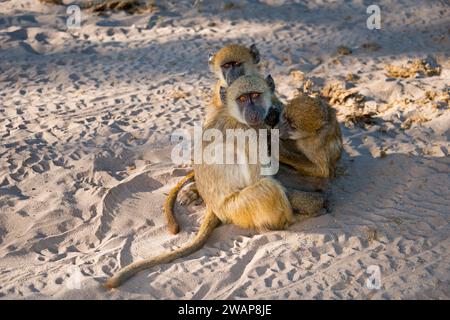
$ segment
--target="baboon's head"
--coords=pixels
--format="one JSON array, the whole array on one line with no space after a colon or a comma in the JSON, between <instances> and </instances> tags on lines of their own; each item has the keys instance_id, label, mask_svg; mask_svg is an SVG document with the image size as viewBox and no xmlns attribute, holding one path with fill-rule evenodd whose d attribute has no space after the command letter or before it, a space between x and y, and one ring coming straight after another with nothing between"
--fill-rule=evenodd
<instances>
[{"instance_id":1,"label":"baboon's head","mask_svg":"<svg viewBox=\"0 0 450 320\"><path fill-rule=\"evenodd\" d=\"M235 44L231 44L222 48L214 54L210 53L209 56L209 65L212 72L221 80L229 86L234 81L241 76L246 75L254 74L258 72L257 64L259 63L260 59L259 51L253 43L248 49L247 47Z\"/></svg>"},{"instance_id":2,"label":"baboon's head","mask_svg":"<svg viewBox=\"0 0 450 320\"><path fill-rule=\"evenodd\" d=\"M290 139L295 140L310 137L308 136L316 135L318 132L327 122L328 113L326 104L322 99L311 97L305 94L301 94L296 97L287 103L280 117L280 121L277 127L280 129L280 138L285 139Z\"/></svg>"},{"instance_id":3,"label":"baboon's head","mask_svg":"<svg viewBox=\"0 0 450 320\"><path fill-rule=\"evenodd\" d=\"M271 97L275 89L274 81L270 75L266 78L264 78L258 75L246 75L236 79L228 88L222 87L220 88L222 102L230 114L232 116L237 120L250 126L257 126L264 125L264 122L272 105Z\"/></svg>"}]
</instances>

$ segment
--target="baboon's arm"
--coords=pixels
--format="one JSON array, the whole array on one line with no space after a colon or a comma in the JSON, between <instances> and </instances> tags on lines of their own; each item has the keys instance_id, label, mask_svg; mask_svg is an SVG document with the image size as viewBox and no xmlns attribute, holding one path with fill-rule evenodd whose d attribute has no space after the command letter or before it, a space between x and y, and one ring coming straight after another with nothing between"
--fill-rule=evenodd
<instances>
[{"instance_id":1,"label":"baboon's arm","mask_svg":"<svg viewBox=\"0 0 450 320\"><path fill-rule=\"evenodd\" d=\"M280 145L279 157L279 161L292 167L297 170L300 174L317 177L325 178L329 178L329 171L324 165L326 161L317 161L320 163L314 163L307 158L304 154L298 152L294 152L289 150L284 146ZM322 166L318 164L323 162Z\"/></svg>"}]
</instances>

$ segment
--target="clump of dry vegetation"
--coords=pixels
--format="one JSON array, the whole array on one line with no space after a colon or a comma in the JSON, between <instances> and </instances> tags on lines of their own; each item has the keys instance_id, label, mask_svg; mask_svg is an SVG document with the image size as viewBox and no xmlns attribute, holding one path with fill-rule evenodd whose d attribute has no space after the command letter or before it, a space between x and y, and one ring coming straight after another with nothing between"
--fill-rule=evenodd
<instances>
[{"instance_id":1,"label":"clump of dry vegetation","mask_svg":"<svg viewBox=\"0 0 450 320\"><path fill-rule=\"evenodd\" d=\"M99 13L107 11L124 11L130 14L143 13L156 12L158 9L155 3L145 3L138 0L111 0L107 1L103 1L102 3L98 3L93 5L91 11Z\"/></svg>"},{"instance_id":2,"label":"clump of dry vegetation","mask_svg":"<svg viewBox=\"0 0 450 320\"><path fill-rule=\"evenodd\" d=\"M93 12L101 14L110 11L123 11L129 14L133 14L157 12L158 8L154 2L147 3L147 1L139 0L93 0L88 2L79 3L80 9L90 10ZM40 2L48 4L64 5L63 0L39 0Z\"/></svg>"},{"instance_id":3,"label":"clump of dry vegetation","mask_svg":"<svg viewBox=\"0 0 450 320\"><path fill-rule=\"evenodd\" d=\"M349 48L345 46L339 46L336 51L338 55L348 55L352 54L352 50Z\"/></svg>"},{"instance_id":4,"label":"clump of dry vegetation","mask_svg":"<svg viewBox=\"0 0 450 320\"><path fill-rule=\"evenodd\" d=\"M450 88L447 88L449 89L440 92L434 91L426 91L423 98L416 100L416 103L423 105L430 103L436 108L448 108L450 101Z\"/></svg>"},{"instance_id":5,"label":"clump of dry vegetation","mask_svg":"<svg viewBox=\"0 0 450 320\"><path fill-rule=\"evenodd\" d=\"M307 93L313 96L319 96L320 94L320 92L318 92L314 91L313 86L314 88L314 82L310 79L305 79L307 80L303 82L303 87L302 91L305 93Z\"/></svg>"},{"instance_id":6,"label":"clump of dry vegetation","mask_svg":"<svg viewBox=\"0 0 450 320\"><path fill-rule=\"evenodd\" d=\"M379 241L379 237L377 229L373 227L369 227L368 225L365 230L365 234L368 242L371 243L375 241Z\"/></svg>"},{"instance_id":7,"label":"clump of dry vegetation","mask_svg":"<svg viewBox=\"0 0 450 320\"><path fill-rule=\"evenodd\" d=\"M389 109L395 106L399 106L405 109L411 105L427 106L431 106L436 109L441 109L447 110L450 102L450 88L442 91L425 91L424 96L418 99L404 98L395 100L385 105L382 111Z\"/></svg>"},{"instance_id":8,"label":"clump of dry vegetation","mask_svg":"<svg viewBox=\"0 0 450 320\"><path fill-rule=\"evenodd\" d=\"M385 66L385 70L387 71L386 76L390 77L399 78L415 78L419 77L428 76L440 75L441 71L441 67L431 58L425 59L417 59L407 62L407 64L402 66L388 65Z\"/></svg>"},{"instance_id":9,"label":"clump of dry vegetation","mask_svg":"<svg viewBox=\"0 0 450 320\"><path fill-rule=\"evenodd\" d=\"M405 130L406 130L410 129L413 124L421 124L429 121L431 120L423 116L419 115L416 114L416 115L411 116L404 121L401 125L401 128Z\"/></svg>"},{"instance_id":10,"label":"clump of dry vegetation","mask_svg":"<svg viewBox=\"0 0 450 320\"><path fill-rule=\"evenodd\" d=\"M296 86L299 93L304 93L311 96L316 97L320 97L321 93L319 89L315 86L315 84L313 80L307 77L305 77L305 75L302 71L296 70L294 70L289 73L292 79L292 80Z\"/></svg>"},{"instance_id":11,"label":"clump of dry vegetation","mask_svg":"<svg viewBox=\"0 0 450 320\"><path fill-rule=\"evenodd\" d=\"M305 77L305 76L303 72L298 70L292 70L290 73L291 78L292 78L295 83L300 83L304 81Z\"/></svg>"},{"instance_id":12,"label":"clump of dry vegetation","mask_svg":"<svg viewBox=\"0 0 450 320\"><path fill-rule=\"evenodd\" d=\"M346 115L344 121L345 126L351 128L355 126L357 126L366 130L367 126L378 124L374 116L377 113L371 112L357 111L357 112L350 114Z\"/></svg>"},{"instance_id":13,"label":"clump of dry vegetation","mask_svg":"<svg viewBox=\"0 0 450 320\"><path fill-rule=\"evenodd\" d=\"M348 102L356 108L360 108L363 107L363 103L365 99L364 95L359 94L357 90L354 88L347 89L343 87L340 83L332 83L325 86L322 91L321 95L329 99L330 104L334 105L335 104L343 104Z\"/></svg>"},{"instance_id":14,"label":"clump of dry vegetation","mask_svg":"<svg viewBox=\"0 0 450 320\"><path fill-rule=\"evenodd\" d=\"M63 4L62 0L38 0L42 3L49 4L59 5L63 5Z\"/></svg>"},{"instance_id":15,"label":"clump of dry vegetation","mask_svg":"<svg viewBox=\"0 0 450 320\"><path fill-rule=\"evenodd\" d=\"M175 102L181 99L184 99L190 96L190 93L185 91L179 90L175 90L171 93L171 97Z\"/></svg>"},{"instance_id":16,"label":"clump of dry vegetation","mask_svg":"<svg viewBox=\"0 0 450 320\"><path fill-rule=\"evenodd\" d=\"M359 80L361 78L357 75L352 73L350 73L346 75L345 80L348 82L355 82Z\"/></svg>"},{"instance_id":17,"label":"clump of dry vegetation","mask_svg":"<svg viewBox=\"0 0 450 320\"><path fill-rule=\"evenodd\" d=\"M406 119L402 122L401 127L404 131L410 129L413 125L427 122L443 112L448 112L450 99L450 89L447 88L441 91L425 91L423 96L419 98L401 98L384 105L380 111L383 112L393 107L399 107L403 110L408 110L410 111ZM429 116L425 116L426 113ZM429 111L424 112L425 110Z\"/></svg>"},{"instance_id":18,"label":"clump of dry vegetation","mask_svg":"<svg viewBox=\"0 0 450 320\"><path fill-rule=\"evenodd\" d=\"M368 51L372 51L371 52L379 50L381 47L378 43L374 42L370 42L362 44L361 48Z\"/></svg>"},{"instance_id":19,"label":"clump of dry vegetation","mask_svg":"<svg viewBox=\"0 0 450 320\"><path fill-rule=\"evenodd\" d=\"M231 2L228 2L224 3L223 8L223 10L229 10L241 8L239 7L241 6L237 4L230 1Z\"/></svg>"}]
</instances>

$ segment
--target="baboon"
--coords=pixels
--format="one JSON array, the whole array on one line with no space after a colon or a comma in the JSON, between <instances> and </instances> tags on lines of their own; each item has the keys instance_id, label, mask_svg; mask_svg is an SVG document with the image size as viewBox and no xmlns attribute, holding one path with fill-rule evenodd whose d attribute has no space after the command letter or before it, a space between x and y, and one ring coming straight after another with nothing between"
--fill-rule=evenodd
<instances>
[{"instance_id":1,"label":"baboon","mask_svg":"<svg viewBox=\"0 0 450 320\"><path fill-rule=\"evenodd\" d=\"M287 103L281 115L279 124L276 126L280 131L280 151L279 156L280 162L287 164L293 167L300 173L304 175L325 178L330 178L334 176L337 162L340 158L343 148L341 131L336 116L336 111L327 104L323 99L309 96L302 93Z\"/></svg>"}]
</instances>

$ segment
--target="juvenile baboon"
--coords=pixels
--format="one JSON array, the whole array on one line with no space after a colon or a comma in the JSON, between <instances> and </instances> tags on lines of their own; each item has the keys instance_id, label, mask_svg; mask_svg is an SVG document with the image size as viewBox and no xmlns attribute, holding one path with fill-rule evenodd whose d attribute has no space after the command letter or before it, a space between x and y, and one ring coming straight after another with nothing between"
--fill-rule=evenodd
<instances>
[{"instance_id":1,"label":"juvenile baboon","mask_svg":"<svg viewBox=\"0 0 450 320\"><path fill-rule=\"evenodd\" d=\"M279 155L280 162L287 164L295 168L299 173L310 176L325 178L333 177L335 173L336 164L341 155L343 147L341 131L336 116L335 110L328 105L325 101L319 98L309 96L302 93L287 103L281 115L279 124L277 126L280 131L280 151Z\"/></svg>"}]
</instances>

